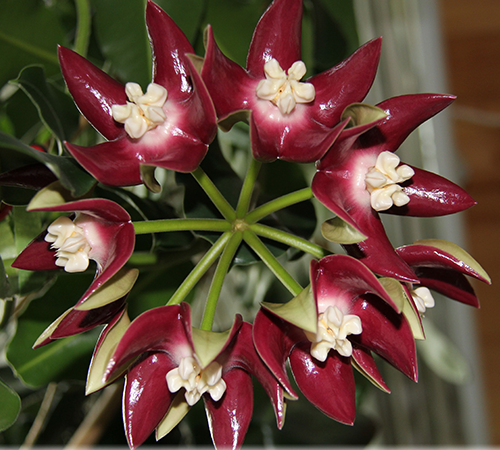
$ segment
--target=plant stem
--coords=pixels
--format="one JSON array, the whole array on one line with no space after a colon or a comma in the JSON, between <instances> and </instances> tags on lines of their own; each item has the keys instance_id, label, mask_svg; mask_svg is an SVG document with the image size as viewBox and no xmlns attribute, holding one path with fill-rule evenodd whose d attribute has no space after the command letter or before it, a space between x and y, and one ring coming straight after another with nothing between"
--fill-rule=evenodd
<instances>
[{"instance_id":1,"label":"plant stem","mask_svg":"<svg viewBox=\"0 0 500 450\"><path fill-rule=\"evenodd\" d=\"M252 156L250 165L243 184L238 203L236 210L236 217L241 219L245 216L248 211L249 206L257 177L259 173L262 163L257 161Z\"/></svg>"},{"instance_id":2,"label":"plant stem","mask_svg":"<svg viewBox=\"0 0 500 450\"><path fill-rule=\"evenodd\" d=\"M300 285L286 270L276 258L258 237L252 230L249 229L244 232L243 237L245 241L257 254L260 258L287 289L296 297L303 289Z\"/></svg>"},{"instance_id":3,"label":"plant stem","mask_svg":"<svg viewBox=\"0 0 500 450\"><path fill-rule=\"evenodd\" d=\"M74 50L79 54L85 58L87 54L88 45L90 37L91 27L91 9L89 0L75 0L76 5L77 19L76 35L75 39Z\"/></svg>"},{"instance_id":4,"label":"plant stem","mask_svg":"<svg viewBox=\"0 0 500 450\"><path fill-rule=\"evenodd\" d=\"M233 221L236 217L236 213L232 207L218 189L203 170L199 166L196 170L191 173L196 180L226 220Z\"/></svg>"},{"instance_id":5,"label":"plant stem","mask_svg":"<svg viewBox=\"0 0 500 450\"><path fill-rule=\"evenodd\" d=\"M226 232L221 236L202 258L191 272L185 279L167 303L167 305L172 305L181 303L201 278L220 255L226 246L232 235L232 232Z\"/></svg>"},{"instance_id":6,"label":"plant stem","mask_svg":"<svg viewBox=\"0 0 500 450\"><path fill-rule=\"evenodd\" d=\"M231 230L232 226L229 222L219 219L167 219L165 220L143 221L133 223L136 234L142 234L163 232L176 231L198 230L223 232Z\"/></svg>"},{"instance_id":7,"label":"plant stem","mask_svg":"<svg viewBox=\"0 0 500 450\"><path fill-rule=\"evenodd\" d=\"M216 269L208 295L200 329L210 331L212 328L216 308L225 277L236 252L242 240L243 234L241 231L237 231L232 236L224 250Z\"/></svg>"},{"instance_id":8,"label":"plant stem","mask_svg":"<svg viewBox=\"0 0 500 450\"><path fill-rule=\"evenodd\" d=\"M255 209L246 216L246 223L251 224L257 222L268 215L287 207L309 199L313 197L312 191L310 187L309 187L287 194L262 205Z\"/></svg>"},{"instance_id":9,"label":"plant stem","mask_svg":"<svg viewBox=\"0 0 500 450\"><path fill-rule=\"evenodd\" d=\"M331 253L327 250L320 246L312 243L307 240L291 234L287 232L261 224L253 224L248 227L258 235L283 243L296 248L310 254L319 259Z\"/></svg>"}]
</instances>

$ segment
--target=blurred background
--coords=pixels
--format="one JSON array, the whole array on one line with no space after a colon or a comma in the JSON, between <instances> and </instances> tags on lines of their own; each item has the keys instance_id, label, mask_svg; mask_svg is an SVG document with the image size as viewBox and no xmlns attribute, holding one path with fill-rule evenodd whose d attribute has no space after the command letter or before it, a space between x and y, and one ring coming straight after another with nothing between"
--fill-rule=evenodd
<instances>
[{"instance_id":1,"label":"blurred background","mask_svg":"<svg viewBox=\"0 0 500 450\"><path fill-rule=\"evenodd\" d=\"M438 219L413 219L390 217L383 219L395 246L431 237L452 241L467 249L485 268L493 280L493 287L474 284L482 305L478 311L445 298L436 298L436 307L425 314L427 341L418 343L420 378L416 385L383 363L383 375L393 393L387 396L371 386L360 390L362 396L357 421L353 428L336 424L315 411L305 399L290 404L285 429L277 433L267 398L257 391L254 421L246 438L247 445L366 445L500 445L500 385L497 380L500 363L500 304L496 298L495 284L500 267L496 257L500 252L499 219L500 179L500 1L494 0L304 0L304 60L318 73L349 55L359 45L379 35L384 39L379 73L367 102L376 103L396 95L427 92L451 93L458 97L453 106L418 128L398 152L403 161L439 173L461 185L478 201L478 205L461 214ZM16 78L24 64L42 63L50 80L62 86L55 51L55 43L72 46L75 33L76 6L87 3L93 8L89 58L121 81L137 80L144 84L149 81L150 61L146 49L143 17L135 11L143 9L143 0L0 0L0 129L30 144L46 134L40 127L37 111L21 91L14 92L8 80ZM0 377L20 392L24 404L17 424L0 435L0 445L21 446L36 425L36 439L27 444L64 445L77 442L89 445L125 445L121 422L118 389L83 398L83 381L91 350L83 356L83 379L62 379L56 373L50 383L26 387L16 380L5 361L0 366ZM211 22L222 50L243 65L253 29L269 0L158 0L159 5L172 15L194 44L198 54L203 55L202 28ZM203 408L197 407L161 444L210 444ZM46 49L44 58L34 55L28 42ZM138 39L142 39L139 56L133 57ZM37 423L42 408L46 408L43 424ZM44 406L44 402L50 395L53 400ZM8 339L0 334L0 344ZM31 344L24 343L28 355Z\"/></svg>"}]
</instances>

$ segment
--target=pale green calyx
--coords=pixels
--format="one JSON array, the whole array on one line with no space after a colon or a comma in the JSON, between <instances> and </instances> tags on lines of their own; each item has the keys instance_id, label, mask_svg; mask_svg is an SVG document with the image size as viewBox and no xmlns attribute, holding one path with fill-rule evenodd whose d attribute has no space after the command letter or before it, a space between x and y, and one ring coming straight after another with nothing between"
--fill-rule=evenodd
<instances>
[{"instance_id":1,"label":"pale green calyx","mask_svg":"<svg viewBox=\"0 0 500 450\"><path fill-rule=\"evenodd\" d=\"M256 90L256 95L261 99L270 101L279 108L280 112L284 115L289 114L293 111L297 103L311 103L315 98L315 87L310 83L300 81L306 72L306 67L303 61L295 61L286 73L281 67L277 60L273 58L264 64L264 70L266 78L258 83Z\"/></svg>"},{"instance_id":2,"label":"pale green calyx","mask_svg":"<svg viewBox=\"0 0 500 450\"><path fill-rule=\"evenodd\" d=\"M408 165L400 165L400 160L398 156L393 153L388 151L384 151L378 155L375 166L368 171L365 178L366 188L371 195L371 207L377 211L384 211L395 205L399 207L407 204L410 199L405 193L399 184L410 179L414 174L414 170Z\"/></svg>"},{"instance_id":3,"label":"pale green calyx","mask_svg":"<svg viewBox=\"0 0 500 450\"><path fill-rule=\"evenodd\" d=\"M207 367L203 368L198 363L193 357L189 356L181 359L179 366L167 373L166 378L169 391L173 393L182 388L185 388L185 399L189 406L194 405L201 397L204 393L208 392L213 400L217 401L221 399L226 389L226 384L222 378L222 366L216 361L211 362Z\"/></svg>"},{"instance_id":4,"label":"pale green calyx","mask_svg":"<svg viewBox=\"0 0 500 450\"><path fill-rule=\"evenodd\" d=\"M166 120L166 116L163 107L167 98L167 90L161 85L154 83L150 83L144 95L139 84L131 82L125 84L125 90L129 101L124 105L112 105L112 115L115 121L124 124L125 130L132 139L140 139L146 132L155 128Z\"/></svg>"},{"instance_id":5,"label":"pale green calyx","mask_svg":"<svg viewBox=\"0 0 500 450\"><path fill-rule=\"evenodd\" d=\"M325 361L331 349L337 350L340 355L347 357L352 356L352 345L346 337L351 334L358 335L362 332L362 327L360 318L355 315L344 315L342 311L336 306L329 306L324 313L319 314L318 319L318 330L316 334L305 331L307 338L312 342L310 352L311 356L321 362Z\"/></svg>"},{"instance_id":6,"label":"pale green calyx","mask_svg":"<svg viewBox=\"0 0 500 450\"><path fill-rule=\"evenodd\" d=\"M67 217L59 217L48 227L45 241L51 243L51 249L56 250L56 258L55 265L62 267L68 272L82 272L86 270L89 264L89 253L91 248L84 234L83 229L75 224L72 220Z\"/></svg>"},{"instance_id":7,"label":"pale green calyx","mask_svg":"<svg viewBox=\"0 0 500 450\"><path fill-rule=\"evenodd\" d=\"M435 301L429 289L425 287L419 287L410 291L414 302L420 314L424 314L427 308L431 308L435 306Z\"/></svg>"}]
</instances>

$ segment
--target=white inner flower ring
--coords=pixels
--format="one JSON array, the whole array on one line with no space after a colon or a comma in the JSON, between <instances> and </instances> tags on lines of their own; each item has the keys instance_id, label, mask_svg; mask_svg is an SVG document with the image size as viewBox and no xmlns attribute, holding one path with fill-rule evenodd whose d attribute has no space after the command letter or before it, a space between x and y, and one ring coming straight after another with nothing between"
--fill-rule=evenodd
<instances>
[{"instance_id":1,"label":"white inner flower ring","mask_svg":"<svg viewBox=\"0 0 500 450\"><path fill-rule=\"evenodd\" d=\"M57 219L48 227L44 241L51 243L51 249L56 250L56 259L55 264L60 267L64 267L64 270L71 273L78 272L82 272L86 270L89 264L89 253L91 248L85 236L83 229L75 224L69 217L62 216Z\"/></svg>"},{"instance_id":2,"label":"white inner flower ring","mask_svg":"<svg viewBox=\"0 0 500 450\"><path fill-rule=\"evenodd\" d=\"M167 90L161 85L154 83L150 83L144 95L139 84L131 82L125 84L125 91L129 100L125 105L112 105L112 115L115 121L124 124L125 130L132 139L140 139L146 132L155 128L166 120L166 116L163 107L167 98Z\"/></svg>"},{"instance_id":3,"label":"white inner flower ring","mask_svg":"<svg viewBox=\"0 0 500 450\"><path fill-rule=\"evenodd\" d=\"M375 166L370 169L366 175L365 180L366 188L371 195L371 207L377 211L385 211L394 205L399 206L403 206L409 203L410 199L404 192L402 187L398 184L408 180L414 175L414 170L409 166L404 164L400 166L400 157L389 151L384 151L378 155Z\"/></svg>"},{"instance_id":4,"label":"white inner flower ring","mask_svg":"<svg viewBox=\"0 0 500 450\"><path fill-rule=\"evenodd\" d=\"M336 306L329 306L324 313L319 314L318 319L318 328L316 334L306 331L304 332L311 343L310 355L319 361L324 362L326 359L331 349L337 350L340 355L347 357L352 356L352 344L346 337L352 334L357 335L361 334L362 330L361 319L355 315L344 315L342 311Z\"/></svg>"},{"instance_id":5,"label":"white inner flower ring","mask_svg":"<svg viewBox=\"0 0 500 450\"><path fill-rule=\"evenodd\" d=\"M179 366L167 373L166 378L168 388L171 393L177 392L181 388L185 388L185 398L188 405L193 406L201 397L207 391L213 400L217 401L221 399L226 389L226 384L222 378L222 367L218 362L214 361L203 369L194 358L190 356L181 359Z\"/></svg>"},{"instance_id":6,"label":"white inner flower ring","mask_svg":"<svg viewBox=\"0 0 500 450\"><path fill-rule=\"evenodd\" d=\"M429 289L425 287L421 286L410 290L411 295L418 310L420 314L424 314L427 308L433 308L435 305L435 301Z\"/></svg>"},{"instance_id":7,"label":"white inner flower ring","mask_svg":"<svg viewBox=\"0 0 500 450\"><path fill-rule=\"evenodd\" d=\"M288 74L283 70L277 60L273 58L264 64L264 70L266 78L258 83L256 90L256 95L261 99L270 101L279 108L280 112L284 115L289 114L293 111L297 103L311 103L315 98L315 87L310 83L300 81L306 72L306 67L303 61L295 61L288 70Z\"/></svg>"}]
</instances>

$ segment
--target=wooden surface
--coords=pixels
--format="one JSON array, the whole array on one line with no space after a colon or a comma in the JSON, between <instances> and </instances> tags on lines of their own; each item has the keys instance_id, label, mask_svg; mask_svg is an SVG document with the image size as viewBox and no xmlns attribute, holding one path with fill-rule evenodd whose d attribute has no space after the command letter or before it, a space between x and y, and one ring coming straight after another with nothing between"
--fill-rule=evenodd
<instances>
[{"instance_id":1,"label":"wooden surface","mask_svg":"<svg viewBox=\"0 0 500 450\"><path fill-rule=\"evenodd\" d=\"M500 0L439 0L446 55L446 63L450 92L458 96L453 108L455 142L468 170L465 188L479 203L466 213L468 249L488 272L494 282L492 287L479 284L474 285L481 301L481 308L476 315L485 384L485 396L487 405L492 445L500 446L500 383L498 379L500 371L500 300L498 292L500 276Z\"/></svg>"}]
</instances>

